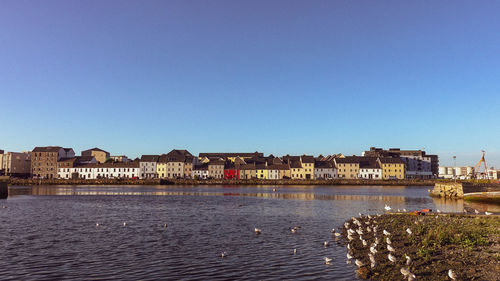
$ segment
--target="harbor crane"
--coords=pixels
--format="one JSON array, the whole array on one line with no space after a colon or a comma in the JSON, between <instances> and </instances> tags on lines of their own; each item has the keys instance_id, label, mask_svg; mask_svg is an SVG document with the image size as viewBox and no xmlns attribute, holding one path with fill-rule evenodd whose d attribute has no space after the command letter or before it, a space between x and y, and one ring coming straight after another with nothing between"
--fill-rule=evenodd
<instances>
[{"instance_id":1,"label":"harbor crane","mask_svg":"<svg viewBox=\"0 0 500 281\"><path fill-rule=\"evenodd\" d=\"M485 158L485 150L482 150L482 157L474 167L471 172L471 177L472 179L476 179L478 178L478 174L480 175L481 164L484 164L484 177L485 179L489 179L488 171Z\"/></svg>"}]
</instances>

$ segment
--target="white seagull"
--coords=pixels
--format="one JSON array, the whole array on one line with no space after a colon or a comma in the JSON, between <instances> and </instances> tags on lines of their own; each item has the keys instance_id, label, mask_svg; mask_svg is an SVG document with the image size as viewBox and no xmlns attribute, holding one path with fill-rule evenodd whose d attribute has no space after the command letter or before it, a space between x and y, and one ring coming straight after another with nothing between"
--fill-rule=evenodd
<instances>
[{"instance_id":1,"label":"white seagull","mask_svg":"<svg viewBox=\"0 0 500 281\"><path fill-rule=\"evenodd\" d=\"M123 227L127 226L126 225L126 222L123 222Z\"/></svg>"},{"instance_id":2,"label":"white seagull","mask_svg":"<svg viewBox=\"0 0 500 281\"><path fill-rule=\"evenodd\" d=\"M406 231L409 235L412 235L412 232L410 228L407 228Z\"/></svg>"},{"instance_id":3,"label":"white seagull","mask_svg":"<svg viewBox=\"0 0 500 281\"><path fill-rule=\"evenodd\" d=\"M383 232L383 234L387 236L388 236L392 234L384 229Z\"/></svg>"},{"instance_id":4,"label":"white seagull","mask_svg":"<svg viewBox=\"0 0 500 281\"><path fill-rule=\"evenodd\" d=\"M397 262L396 261L396 257L394 256L390 253L388 255L389 262L390 261L393 263Z\"/></svg>"},{"instance_id":5,"label":"white seagull","mask_svg":"<svg viewBox=\"0 0 500 281\"><path fill-rule=\"evenodd\" d=\"M480 212L476 209L474 210L475 214L479 214Z\"/></svg>"},{"instance_id":6,"label":"white seagull","mask_svg":"<svg viewBox=\"0 0 500 281\"><path fill-rule=\"evenodd\" d=\"M492 215L494 213L488 212L486 210L485 215Z\"/></svg>"},{"instance_id":7,"label":"white seagull","mask_svg":"<svg viewBox=\"0 0 500 281\"><path fill-rule=\"evenodd\" d=\"M333 234L337 237L340 237L342 235L340 233L336 232Z\"/></svg>"},{"instance_id":8,"label":"white seagull","mask_svg":"<svg viewBox=\"0 0 500 281\"><path fill-rule=\"evenodd\" d=\"M452 280L456 280L457 278L456 274L450 269L449 268L448 275Z\"/></svg>"},{"instance_id":9,"label":"white seagull","mask_svg":"<svg viewBox=\"0 0 500 281\"><path fill-rule=\"evenodd\" d=\"M366 239L365 241L363 238L362 243L365 248L367 245Z\"/></svg>"},{"instance_id":10,"label":"white seagull","mask_svg":"<svg viewBox=\"0 0 500 281\"><path fill-rule=\"evenodd\" d=\"M389 237L386 237L386 243L390 245L391 243L392 245L392 243Z\"/></svg>"},{"instance_id":11,"label":"white seagull","mask_svg":"<svg viewBox=\"0 0 500 281\"><path fill-rule=\"evenodd\" d=\"M257 234L261 234L261 229L257 228L254 228L255 233Z\"/></svg>"},{"instance_id":12,"label":"white seagull","mask_svg":"<svg viewBox=\"0 0 500 281\"><path fill-rule=\"evenodd\" d=\"M353 258L353 256L348 252L346 256L347 256L347 260L348 258L349 260Z\"/></svg>"},{"instance_id":13,"label":"white seagull","mask_svg":"<svg viewBox=\"0 0 500 281\"><path fill-rule=\"evenodd\" d=\"M294 250L294 255L296 255L297 251L296 247Z\"/></svg>"},{"instance_id":14,"label":"white seagull","mask_svg":"<svg viewBox=\"0 0 500 281\"><path fill-rule=\"evenodd\" d=\"M410 257L407 255L405 255L406 261L406 265L409 265L407 266L411 265L412 261Z\"/></svg>"},{"instance_id":15,"label":"white seagull","mask_svg":"<svg viewBox=\"0 0 500 281\"><path fill-rule=\"evenodd\" d=\"M332 260L332 258L324 257L325 264L330 264L330 263Z\"/></svg>"},{"instance_id":16,"label":"white seagull","mask_svg":"<svg viewBox=\"0 0 500 281\"><path fill-rule=\"evenodd\" d=\"M415 274L411 273L410 273L408 277L408 281L412 281L416 280L416 278Z\"/></svg>"},{"instance_id":17,"label":"white seagull","mask_svg":"<svg viewBox=\"0 0 500 281\"><path fill-rule=\"evenodd\" d=\"M395 250L391 245L387 245L387 249L391 252L395 252Z\"/></svg>"},{"instance_id":18,"label":"white seagull","mask_svg":"<svg viewBox=\"0 0 500 281\"><path fill-rule=\"evenodd\" d=\"M386 204L384 208L386 211L390 211L392 208Z\"/></svg>"},{"instance_id":19,"label":"white seagull","mask_svg":"<svg viewBox=\"0 0 500 281\"><path fill-rule=\"evenodd\" d=\"M355 264L359 267L365 266L364 265L360 260L356 259L355 262Z\"/></svg>"},{"instance_id":20,"label":"white seagull","mask_svg":"<svg viewBox=\"0 0 500 281\"><path fill-rule=\"evenodd\" d=\"M224 251L221 253L221 257L224 258L227 256L227 252Z\"/></svg>"},{"instance_id":21,"label":"white seagull","mask_svg":"<svg viewBox=\"0 0 500 281\"><path fill-rule=\"evenodd\" d=\"M375 247L371 246L373 247L370 247L370 251L373 255L374 254L378 252Z\"/></svg>"},{"instance_id":22,"label":"white seagull","mask_svg":"<svg viewBox=\"0 0 500 281\"><path fill-rule=\"evenodd\" d=\"M324 247L329 247L329 242L326 241L323 243Z\"/></svg>"},{"instance_id":23,"label":"white seagull","mask_svg":"<svg viewBox=\"0 0 500 281\"><path fill-rule=\"evenodd\" d=\"M403 268L403 266L400 270L401 274L405 276L405 278L411 273L408 268Z\"/></svg>"}]
</instances>

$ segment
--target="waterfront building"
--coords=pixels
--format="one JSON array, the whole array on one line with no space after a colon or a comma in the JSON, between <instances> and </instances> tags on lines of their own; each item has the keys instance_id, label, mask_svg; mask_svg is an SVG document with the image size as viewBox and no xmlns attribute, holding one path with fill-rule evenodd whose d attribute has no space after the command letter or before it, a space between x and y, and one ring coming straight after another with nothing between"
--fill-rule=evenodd
<instances>
[{"instance_id":1,"label":"waterfront building","mask_svg":"<svg viewBox=\"0 0 500 281\"><path fill-rule=\"evenodd\" d=\"M194 165L192 172L192 177L195 179L207 179L209 178L208 165L209 164L201 164L199 165Z\"/></svg>"},{"instance_id":2,"label":"waterfront building","mask_svg":"<svg viewBox=\"0 0 500 281\"><path fill-rule=\"evenodd\" d=\"M39 178L49 178L47 179L57 178L58 174L57 162L62 158L71 158L76 156L72 148L63 148L59 146L48 146L46 147L35 147L31 153L31 176Z\"/></svg>"},{"instance_id":3,"label":"waterfront building","mask_svg":"<svg viewBox=\"0 0 500 281\"><path fill-rule=\"evenodd\" d=\"M383 179L404 179L405 177L405 165L403 161L399 158L394 158L386 157L388 158L383 157L385 158L378 158L377 161L382 170L382 175Z\"/></svg>"},{"instance_id":4,"label":"waterfront building","mask_svg":"<svg viewBox=\"0 0 500 281\"><path fill-rule=\"evenodd\" d=\"M337 170L337 172L338 178L347 179L357 179L359 175L359 164L361 160L361 157L355 156L346 156L348 157L340 158L334 158L335 166Z\"/></svg>"},{"instance_id":5,"label":"waterfront building","mask_svg":"<svg viewBox=\"0 0 500 281\"><path fill-rule=\"evenodd\" d=\"M58 169L58 177L64 179L76 178L81 179L121 179L125 178L132 179L138 179L140 172L140 167L139 162L133 162L123 163L119 162L113 163L101 163L89 164L77 165L73 167L62 167Z\"/></svg>"},{"instance_id":6,"label":"waterfront building","mask_svg":"<svg viewBox=\"0 0 500 281\"><path fill-rule=\"evenodd\" d=\"M192 174L194 166L194 165L198 163L198 158L197 158L193 156L186 156L184 164L184 178L192 178Z\"/></svg>"},{"instance_id":7,"label":"waterfront building","mask_svg":"<svg viewBox=\"0 0 500 281\"><path fill-rule=\"evenodd\" d=\"M180 150L174 149L167 154L163 154L159 157L157 165L157 171L158 175L162 178L188 178L192 176L192 162L188 162L193 160L193 155L186 150ZM189 169L185 169L186 163L191 166Z\"/></svg>"},{"instance_id":8,"label":"waterfront building","mask_svg":"<svg viewBox=\"0 0 500 281\"><path fill-rule=\"evenodd\" d=\"M240 174L239 170L235 165L234 163L230 162L229 162L225 164L224 171L224 179L238 179L240 178Z\"/></svg>"},{"instance_id":9,"label":"waterfront building","mask_svg":"<svg viewBox=\"0 0 500 281\"><path fill-rule=\"evenodd\" d=\"M15 177L26 178L30 176L31 164L31 152L8 152L1 155L0 160L0 170L2 170L2 174L6 176Z\"/></svg>"},{"instance_id":10,"label":"waterfront building","mask_svg":"<svg viewBox=\"0 0 500 281\"><path fill-rule=\"evenodd\" d=\"M142 155L139 162L140 164L140 176L138 176L142 179L145 179L158 178L157 164L160 156L158 155Z\"/></svg>"},{"instance_id":11,"label":"waterfront building","mask_svg":"<svg viewBox=\"0 0 500 281\"><path fill-rule=\"evenodd\" d=\"M267 166L267 179L272 179L274 180L281 179L280 174L280 169L283 164L273 164Z\"/></svg>"},{"instance_id":12,"label":"waterfront building","mask_svg":"<svg viewBox=\"0 0 500 281\"><path fill-rule=\"evenodd\" d=\"M305 179L314 179L314 174L315 158L312 156L302 155L300 158L302 164L304 176Z\"/></svg>"},{"instance_id":13,"label":"waterfront building","mask_svg":"<svg viewBox=\"0 0 500 281\"><path fill-rule=\"evenodd\" d=\"M208 167L209 177L215 179L223 179L224 177L224 171L225 161L223 160L210 160L209 164L208 162Z\"/></svg>"},{"instance_id":14,"label":"waterfront building","mask_svg":"<svg viewBox=\"0 0 500 281\"><path fill-rule=\"evenodd\" d=\"M257 164L255 167L256 171L256 175L257 179L268 179L268 175L267 164Z\"/></svg>"},{"instance_id":15,"label":"waterfront building","mask_svg":"<svg viewBox=\"0 0 500 281\"><path fill-rule=\"evenodd\" d=\"M5 174L5 169L2 163L3 163L4 159L3 161L4 155L4 150L0 150L0 176L4 176Z\"/></svg>"},{"instance_id":16,"label":"waterfront building","mask_svg":"<svg viewBox=\"0 0 500 281\"><path fill-rule=\"evenodd\" d=\"M256 168L254 163L250 164L246 164L240 165L240 179L252 179L256 178Z\"/></svg>"},{"instance_id":17,"label":"waterfront building","mask_svg":"<svg viewBox=\"0 0 500 281\"><path fill-rule=\"evenodd\" d=\"M314 173L314 178L317 179L333 179L337 178L337 171L333 162L322 160L320 160L315 162ZM317 159L327 159L324 157L320 157Z\"/></svg>"},{"instance_id":18,"label":"waterfront building","mask_svg":"<svg viewBox=\"0 0 500 281\"><path fill-rule=\"evenodd\" d=\"M432 155L428 154L423 150L402 150L399 148L390 148L389 150L385 150L381 148L370 147L370 150L363 153L364 156L377 157L388 158L386 157L395 158L400 158L405 165L406 174L405 177L408 178L413 178L424 179L435 178L439 176L439 160L437 155Z\"/></svg>"},{"instance_id":19,"label":"waterfront building","mask_svg":"<svg viewBox=\"0 0 500 281\"><path fill-rule=\"evenodd\" d=\"M377 160L379 158L371 157L362 157L364 158L360 161L359 168L359 178L364 179L370 179L379 180L383 179L383 176L382 169Z\"/></svg>"},{"instance_id":20,"label":"waterfront building","mask_svg":"<svg viewBox=\"0 0 500 281\"><path fill-rule=\"evenodd\" d=\"M105 163L110 157L110 153L99 148L96 147L91 149L85 150L81 152L81 156L85 156L89 157L93 156L99 164L100 163Z\"/></svg>"}]
</instances>

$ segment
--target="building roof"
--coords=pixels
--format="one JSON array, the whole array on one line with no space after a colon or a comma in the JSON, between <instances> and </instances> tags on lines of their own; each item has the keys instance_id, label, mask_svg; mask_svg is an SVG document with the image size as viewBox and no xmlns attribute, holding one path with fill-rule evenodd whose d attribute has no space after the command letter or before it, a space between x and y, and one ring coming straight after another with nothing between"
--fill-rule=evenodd
<instances>
[{"instance_id":1,"label":"building roof","mask_svg":"<svg viewBox=\"0 0 500 281\"><path fill-rule=\"evenodd\" d=\"M189 159L193 160L193 155L186 150L179 150L175 149L166 154L163 154L158 158L158 162L166 163L171 162L185 162L189 160Z\"/></svg>"},{"instance_id":2,"label":"building roof","mask_svg":"<svg viewBox=\"0 0 500 281\"><path fill-rule=\"evenodd\" d=\"M316 161L314 167L317 168L332 168L335 166L331 163L333 162L327 161Z\"/></svg>"},{"instance_id":3,"label":"building roof","mask_svg":"<svg viewBox=\"0 0 500 281\"><path fill-rule=\"evenodd\" d=\"M76 168L139 168L139 162L138 162L132 161L134 162L127 162L103 163L98 163L82 164L77 166Z\"/></svg>"},{"instance_id":4,"label":"building roof","mask_svg":"<svg viewBox=\"0 0 500 281\"><path fill-rule=\"evenodd\" d=\"M275 164L268 166L267 170L289 170L289 166L285 164Z\"/></svg>"},{"instance_id":5,"label":"building roof","mask_svg":"<svg viewBox=\"0 0 500 281\"><path fill-rule=\"evenodd\" d=\"M108 154L109 152L106 151L96 147L94 148L82 151L82 153L86 152L97 151L104 152Z\"/></svg>"},{"instance_id":6,"label":"building roof","mask_svg":"<svg viewBox=\"0 0 500 281\"><path fill-rule=\"evenodd\" d=\"M201 165L195 165L193 168L193 170L208 170L208 166L207 164L203 164Z\"/></svg>"},{"instance_id":7,"label":"building roof","mask_svg":"<svg viewBox=\"0 0 500 281\"><path fill-rule=\"evenodd\" d=\"M403 161L399 158L391 158L383 157L385 158L379 157L381 158L377 158L379 159L381 163L388 163L403 164Z\"/></svg>"},{"instance_id":8,"label":"building roof","mask_svg":"<svg viewBox=\"0 0 500 281\"><path fill-rule=\"evenodd\" d=\"M211 157L220 157L225 158L232 157L236 157L238 156L243 158L244 157L246 158L255 156L262 157L263 157L263 153L260 153L256 151L257 152L249 153L243 153L239 152L229 153L199 153L199 157L206 157L210 158Z\"/></svg>"},{"instance_id":9,"label":"building roof","mask_svg":"<svg viewBox=\"0 0 500 281\"><path fill-rule=\"evenodd\" d=\"M225 165L225 161L223 160L212 160L207 164L210 165Z\"/></svg>"},{"instance_id":10,"label":"building roof","mask_svg":"<svg viewBox=\"0 0 500 281\"><path fill-rule=\"evenodd\" d=\"M291 160L289 163L290 168L302 168L302 166L300 162L301 161L295 160Z\"/></svg>"},{"instance_id":11,"label":"building roof","mask_svg":"<svg viewBox=\"0 0 500 281\"><path fill-rule=\"evenodd\" d=\"M75 157L78 162L89 162L96 159L95 158L94 156L77 156Z\"/></svg>"},{"instance_id":12,"label":"building roof","mask_svg":"<svg viewBox=\"0 0 500 281\"><path fill-rule=\"evenodd\" d=\"M240 170L255 170L255 164L245 164L240 166Z\"/></svg>"},{"instance_id":13,"label":"building roof","mask_svg":"<svg viewBox=\"0 0 500 281\"><path fill-rule=\"evenodd\" d=\"M380 169L380 167L377 161L377 158L371 157L363 157L364 159L360 161L360 170L361 168L368 169Z\"/></svg>"},{"instance_id":14,"label":"building roof","mask_svg":"<svg viewBox=\"0 0 500 281\"><path fill-rule=\"evenodd\" d=\"M314 156L303 155L302 157L301 155L301 159L302 163L314 163L315 161L315 160Z\"/></svg>"},{"instance_id":15,"label":"building roof","mask_svg":"<svg viewBox=\"0 0 500 281\"><path fill-rule=\"evenodd\" d=\"M363 158L364 157L354 156L346 156L348 157L340 158L335 158L335 162L338 163L356 163L356 164L360 162Z\"/></svg>"},{"instance_id":16,"label":"building roof","mask_svg":"<svg viewBox=\"0 0 500 281\"><path fill-rule=\"evenodd\" d=\"M56 162L73 162L77 160L77 158L75 157L71 157L69 158L61 158Z\"/></svg>"},{"instance_id":17,"label":"building roof","mask_svg":"<svg viewBox=\"0 0 500 281\"><path fill-rule=\"evenodd\" d=\"M36 147L31 151L34 152L59 152L59 150L63 147L57 146L48 146L44 147Z\"/></svg>"},{"instance_id":18,"label":"building roof","mask_svg":"<svg viewBox=\"0 0 500 281\"><path fill-rule=\"evenodd\" d=\"M158 155L142 155L140 159L140 162L158 162L160 156Z\"/></svg>"}]
</instances>

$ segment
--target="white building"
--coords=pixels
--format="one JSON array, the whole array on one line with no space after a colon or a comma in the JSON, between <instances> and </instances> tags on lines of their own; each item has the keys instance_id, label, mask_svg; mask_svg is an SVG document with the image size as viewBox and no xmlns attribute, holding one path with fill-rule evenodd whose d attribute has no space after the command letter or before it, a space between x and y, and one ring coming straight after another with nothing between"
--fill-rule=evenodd
<instances>
[{"instance_id":1,"label":"white building","mask_svg":"<svg viewBox=\"0 0 500 281\"><path fill-rule=\"evenodd\" d=\"M361 179L370 179L379 180L383 179L382 174L382 169L376 159L371 157L365 157L361 162L360 160L359 176L357 176Z\"/></svg>"},{"instance_id":2,"label":"white building","mask_svg":"<svg viewBox=\"0 0 500 281\"><path fill-rule=\"evenodd\" d=\"M314 178L317 179L334 179L338 177L337 172L337 170L332 162L326 161L317 161L315 162L314 171Z\"/></svg>"},{"instance_id":3,"label":"white building","mask_svg":"<svg viewBox=\"0 0 500 281\"><path fill-rule=\"evenodd\" d=\"M139 177L142 179L151 178L158 178L157 167L157 163L160 156L158 155L142 155L140 161L140 173Z\"/></svg>"},{"instance_id":4,"label":"white building","mask_svg":"<svg viewBox=\"0 0 500 281\"><path fill-rule=\"evenodd\" d=\"M431 157L420 154L421 155L401 155L400 158L405 164L405 168L406 178L414 178L427 179L432 178L433 174L432 173Z\"/></svg>"},{"instance_id":5,"label":"white building","mask_svg":"<svg viewBox=\"0 0 500 281\"><path fill-rule=\"evenodd\" d=\"M197 179L207 179L209 176L208 166L206 165L195 165L192 171L192 178Z\"/></svg>"},{"instance_id":6,"label":"white building","mask_svg":"<svg viewBox=\"0 0 500 281\"><path fill-rule=\"evenodd\" d=\"M92 164L87 164L74 167L64 168L58 168L58 178L65 179L78 178L83 179L120 178L138 178L140 173L140 168L138 162L131 162L127 163L114 163Z\"/></svg>"},{"instance_id":7,"label":"white building","mask_svg":"<svg viewBox=\"0 0 500 281\"><path fill-rule=\"evenodd\" d=\"M277 165L269 165L267 168L267 179L280 179L280 175L279 166Z\"/></svg>"}]
</instances>

